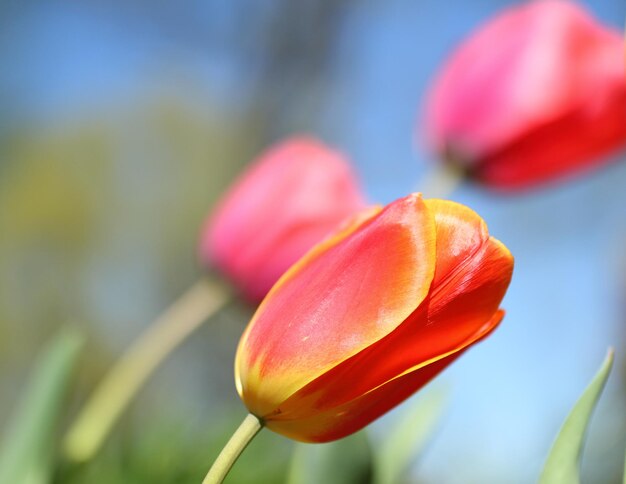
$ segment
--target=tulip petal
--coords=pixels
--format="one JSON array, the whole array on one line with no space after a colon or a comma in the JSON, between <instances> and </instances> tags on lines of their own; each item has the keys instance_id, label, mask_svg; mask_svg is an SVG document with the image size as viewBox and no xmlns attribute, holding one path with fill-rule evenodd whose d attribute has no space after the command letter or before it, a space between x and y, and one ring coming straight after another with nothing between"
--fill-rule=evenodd
<instances>
[{"instance_id":1,"label":"tulip petal","mask_svg":"<svg viewBox=\"0 0 626 484\"><path fill-rule=\"evenodd\" d=\"M239 392L251 412L261 417L274 413L290 395L339 364L385 337L407 318L427 295L435 272L435 222L420 195L411 195L393 203L358 227L325 242L311 251L282 277L259 308L241 340L236 361L236 379Z\"/></svg>"},{"instance_id":2,"label":"tulip petal","mask_svg":"<svg viewBox=\"0 0 626 484\"><path fill-rule=\"evenodd\" d=\"M291 418L304 417L311 413L339 406L400 375L409 372L444 355L456 352L489 322L497 310L510 281L513 264L512 256L500 242L488 236L485 224L477 214L468 208L456 203L442 200L427 200L426 204L434 215L437 229L437 268L429 296L413 314L390 334L339 365L301 389L280 406L281 413ZM362 372L364 367L371 368L367 375Z\"/></svg>"},{"instance_id":3,"label":"tulip petal","mask_svg":"<svg viewBox=\"0 0 626 484\"><path fill-rule=\"evenodd\" d=\"M503 316L504 312L498 311L491 320L466 342L465 346L450 354L441 356L440 358L410 372L397 377L357 398L342 405L316 413L304 418L288 419L282 414L267 420L265 424L269 429L293 439L308 442L325 442L339 439L359 430L403 401L425 385L457 358L470 346L486 336L497 327Z\"/></svg>"},{"instance_id":4,"label":"tulip petal","mask_svg":"<svg viewBox=\"0 0 626 484\"><path fill-rule=\"evenodd\" d=\"M446 200L430 199L424 201L435 217L437 236L437 259L435 275L432 286L437 287L451 272L460 267L476 253L489 236L487 227L484 221L476 212L461 204Z\"/></svg>"},{"instance_id":5,"label":"tulip petal","mask_svg":"<svg viewBox=\"0 0 626 484\"><path fill-rule=\"evenodd\" d=\"M623 144L626 139L626 80L622 89L606 100L606 104L601 111L579 109L558 120L540 127L511 143L504 148L486 156L480 162L480 168L473 173L476 179L486 184L503 190L521 188L530 185L537 180L550 180L563 173L574 174L583 170L589 170L608 162L610 154Z\"/></svg>"},{"instance_id":6,"label":"tulip petal","mask_svg":"<svg viewBox=\"0 0 626 484\"><path fill-rule=\"evenodd\" d=\"M403 401L425 385L458 357L459 352L423 368L394 380L354 400L337 407L313 414L307 417L290 420L276 419L270 419L265 422L266 427L275 432L298 441L320 443L336 440L356 432Z\"/></svg>"}]
</instances>

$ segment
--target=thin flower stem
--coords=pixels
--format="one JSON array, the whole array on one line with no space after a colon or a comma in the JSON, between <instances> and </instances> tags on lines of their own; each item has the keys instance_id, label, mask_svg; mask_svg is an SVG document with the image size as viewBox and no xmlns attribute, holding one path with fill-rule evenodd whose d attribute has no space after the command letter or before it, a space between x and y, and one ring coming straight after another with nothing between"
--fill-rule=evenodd
<instances>
[{"instance_id":1,"label":"thin flower stem","mask_svg":"<svg viewBox=\"0 0 626 484\"><path fill-rule=\"evenodd\" d=\"M464 176L463 171L457 167L445 165L439 163L424 176L420 181L417 191L422 193L425 198L448 198L458 187L463 182Z\"/></svg>"},{"instance_id":2,"label":"thin flower stem","mask_svg":"<svg viewBox=\"0 0 626 484\"><path fill-rule=\"evenodd\" d=\"M227 443L220 453L201 484L221 484L240 455L250 442L262 428L262 421L252 414L248 414L244 420Z\"/></svg>"},{"instance_id":3,"label":"thin flower stem","mask_svg":"<svg viewBox=\"0 0 626 484\"><path fill-rule=\"evenodd\" d=\"M202 279L192 286L135 341L115 364L94 391L68 431L64 443L64 448L67 458L73 461L85 461L90 459L99 449L119 417L150 376L176 347L182 342L207 319L225 305L231 297L226 287L216 280Z\"/></svg>"}]
</instances>

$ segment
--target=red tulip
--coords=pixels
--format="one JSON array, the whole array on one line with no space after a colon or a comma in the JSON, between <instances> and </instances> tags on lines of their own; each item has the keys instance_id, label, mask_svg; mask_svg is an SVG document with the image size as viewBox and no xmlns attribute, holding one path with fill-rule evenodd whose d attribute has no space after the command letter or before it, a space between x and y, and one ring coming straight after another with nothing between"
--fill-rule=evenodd
<instances>
[{"instance_id":1,"label":"red tulip","mask_svg":"<svg viewBox=\"0 0 626 484\"><path fill-rule=\"evenodd\" d=\"M309 249L331 232L347 217L353 215L365 207L365 202L350 165L342 155L312 138L294 137L274 146L260 156L230 189L204 227L200 245L200 256L204 263L216 267L232 280L236 287L251 300L261 300L282 274Z\"/></svg>"},{"instance_id":2,"label":"red tulip","mask_svg":"<svg viewBox=\"0 0 626 484\"><path fill-rule=\"evenodd\" d=\"M341 438L360 429L414 393L470 347L493 331L505 314L498 308L511 279L513 259L506 247L489 235L485 223L475 212L460 204L441 200L423 200L420 195L410 195L372 212L316 246L284 274L261 304L240 341L235 366L238 392L250 412L271 430L300 441L322 442Z\"/></svg>"},{"instance_id":3,"label":"red tulip","mask_svg":"<svg viewBox=\"0 0 626 484\"><path fill-rule=\"evenodd\" d=\"M507 9L478 30L451 56L436 79L429 99L426 126L431 146L443 156L467 170L468 174L487 185L504 190L522 188L602 164L609 154L626 144L626 77L623 58L624 50L622 34L600 24L577 5L563 0L537 0Z\"/></svg>"}]
</instances>

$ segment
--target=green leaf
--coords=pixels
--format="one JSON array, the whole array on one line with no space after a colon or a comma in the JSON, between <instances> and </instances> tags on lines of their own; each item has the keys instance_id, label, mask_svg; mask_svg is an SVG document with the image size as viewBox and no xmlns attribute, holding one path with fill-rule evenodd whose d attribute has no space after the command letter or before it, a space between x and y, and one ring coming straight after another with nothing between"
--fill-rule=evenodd
<instances>
[{"instance_id":1,"label":"green leaf","mask_svg":"<svg viewBox=\"0 0 626 484\"><path fill-rule=\"evenodd\" d=\"M590 418L608 378L613 364L614 356L614 350L610 349L600 369L577 402L565 421L555 441L549 454L540 479L540 484L573 484L580 483L579 469L583 446Z\"/></svg>"},{"instance_id":2,"label":"green leaf","mask_svg":"<svg viewBox=\"0 0 626 484\"><path fill-rule=\"evenodd\" d=\"M396 484L401 482L415 458L421 453L436 429L439 423L445 406L446 394L443 390L436 388L419 395L415 403L411 406L400 416L391 430L387 432L383 441L374 447L374 484Z\"/></svg>"},{"instance_id":3,"label":"green leaf","mask_svg":"<svg viewBox=\"0 0 626 484\"><path fill-rule=\"evenodd\" d=\"M44 484L49 482L55 443L55 431L65 392L68 385L70 374L82 343L81 337L71 330L63 330L45 349L39 358L31 378L14 415L9 421L11 426L4 432L2 444L0 448L0 484Z\"/></svg>"},{"instance_id":4,"label":"green leaf","mask_svg":"<svg viewBox=\"0 0 626 484\"><path fill-rule=\"evenodd\" d=\"M287 481L288 484L344 484L369 482L369 478L371 474L371 452L368 440L364 430L345 438L334 442L323 444L309 444L299 443L295 445Z\"/></svg>"}]
</instances>

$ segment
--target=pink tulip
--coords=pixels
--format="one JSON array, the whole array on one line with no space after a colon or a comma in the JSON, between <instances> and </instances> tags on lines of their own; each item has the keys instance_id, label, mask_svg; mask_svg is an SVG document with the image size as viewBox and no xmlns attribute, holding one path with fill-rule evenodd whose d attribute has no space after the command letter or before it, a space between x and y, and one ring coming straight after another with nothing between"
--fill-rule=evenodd
<instances>
[{"instance_id":1,"label":"pink tulip","mask_svg":"<svg viewBox=\"0 0 626 484\"><path fill-rule=\"evenodd\" d=\"M350 165L342 154L309 137L293 137L271 147L253 162L231 188L206 223L201 236L200 255L203 264L215 267L227 276L244 296L253 301L260 301L282 274L314 245L323 239L347 218L362 210L366 204Z\"/></svg>"},{"instance_id":2,"label":"pink tulip","mask_svg":"<svg viewBox=\"0 0 626 484\"><path fill-rule=\"evenodd\" d=\"M429 143L443 157L467 170L468 174L487 185L503 190L523 188L602 164L608 155L626 144L626 79L622 33L600 24L576 4L563 0L537 0L507 9L483 26L461 45L446 63L435 81L429 100L426 121Z\"/></svg>"}]
</instances>

